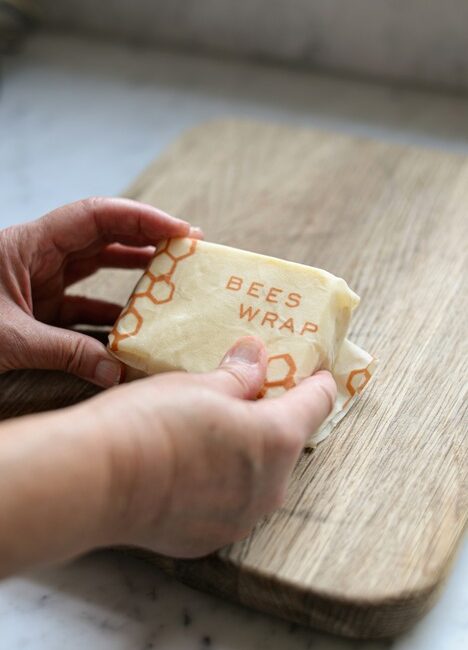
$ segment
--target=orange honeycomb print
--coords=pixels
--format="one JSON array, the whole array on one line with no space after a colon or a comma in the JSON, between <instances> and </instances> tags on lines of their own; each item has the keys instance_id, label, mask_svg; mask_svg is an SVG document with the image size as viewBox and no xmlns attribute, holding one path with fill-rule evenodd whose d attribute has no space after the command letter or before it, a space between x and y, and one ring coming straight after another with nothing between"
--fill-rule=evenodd
<instances>
[{"instance_id":1,"label":"orange honeycomb print","mask_svg":"<svg viewBox=\"0 0 468 650\"><path fill-rule=\"evenodd\" d=\"M346 384L346 388L350 396L343 406L345 408L351 399L357 394L359 395L367 384L371 377L371 374L368 367L360 369L356 369L350 372Z\"/></svg>"},{"instance_id":2,"label":"orange honeycomb print","mask_svg":"<svg viewBox=\"0 0 468 650\"><path fill-rule=\"evenodd\" d=\"M289 353L284 354L274 355L268 358L267 374L267 378L258 396L260 398L264 397L270 389L280 387L284 388L284 390L288 390L296 385L295 376L297 368L293 358Z\"/></svg>"},{"instance_id":3,"label":"orange honeycomb print","mask_svg":"<svg viewBox=\"0 0 468 650\"><path fill-rule=\"evenodd\" d=\"M133 295L115 325L110 335L110 349L118 352L120 342L139 333L144 319L138 309L148 301L156 306L170 302L174 296L175 286L172 277L179 262L194 254L197 244L197 240L188 239L182 240L167 240L157 252L150 265L138 284L137 290ZM173 248L176 241L179 249L183 242L186 246L186 249L175 254ZM151 270L155 261L157 261L158 275L154 275Z\"/></svg>"}]
</instances>

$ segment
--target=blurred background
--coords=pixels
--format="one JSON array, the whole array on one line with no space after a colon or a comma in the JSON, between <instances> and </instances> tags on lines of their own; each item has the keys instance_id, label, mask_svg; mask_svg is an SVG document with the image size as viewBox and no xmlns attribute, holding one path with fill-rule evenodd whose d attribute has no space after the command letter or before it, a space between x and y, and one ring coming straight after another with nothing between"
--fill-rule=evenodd
<instances>
[{"instance_id":1,"label":"blurred background","mask_svg":"<svg viewBox=\"0 0 468 650\"><path fill-rule=\"evenodd\" d=\"M0 104L2 199L9 223L46 212L57 205L91 194L117 194L184 129L213 118L242 117L308 125L389 139L466 151L468 140L466 91L468 87L468 3L463 0L137 0L61 0L0 0L0 50L2 54L2 100ZM0 216L0 225L6 225L6 216Z\"/></svg>"},{"instance_id":2,"label":"blurred background","mask_svg":"<svg viewBox=\"0 0 468 650\"><path fill-rule=\"evenodd\" d=\"M467 44L468 4L463 0L135 0L107 0L100 2L89 0L3 0L0 4L2 8L2 28L4 45L12 44L19 33L40 15L44 26L153 46L168 46L193 51L232 55L394 80L444 86L455 90L468 89L468 53Z\"/></svg>"},{"instance_id":3,"label":"blurred background","mask_svg":"<svg viewBox=\"0 0 468 650\"><path fill-rule=\"evenodd\" d=\"M236 117L295 124L468 154L468 0L126 0L0 0L0 227L35 218L57 206L90 195L117 195L185 129L212 119ZM50 570L29 578L15 578L0 585L0 649L81 647L118 648L223 648L300 650L315 647L329 650L353 648L376 650L393 647L391 642L365 644L334 640L191 591L134 559L103 555L90 557L67 568ZM400 650L460 650L467 647L468 555L465 545L439 604L422 623L394 644Z\"/></svg>"}]
</instances>

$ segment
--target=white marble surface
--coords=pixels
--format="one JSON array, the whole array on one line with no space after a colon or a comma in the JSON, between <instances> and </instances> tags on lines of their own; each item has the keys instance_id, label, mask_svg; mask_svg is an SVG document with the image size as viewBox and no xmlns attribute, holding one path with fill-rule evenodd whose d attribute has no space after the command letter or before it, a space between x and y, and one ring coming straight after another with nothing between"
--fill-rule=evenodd
<instances>
[{"instance_id":1,"label":"white marble surface","mask_svg":"<svg viewBox=\"0 0 468 650\"><path fill-rule=\"evenodd\" d=\"M20 57L5 61L0 98L0 226L32 218L58 205L89 194L115 194L183 129L204 120L234 115L279 120L468 152L468 100L333 80L328 78L237 64L224 64L189 57L48 36L36 36ZM464 545L439 603L418 626L398 640L372 643L351 642L324 636L192 591L136 559L101 553L68 565L0 583L0 650L78 650L89 648L181 650L203 648L222 650L342 650L361 648L368 650L461 650L468 647L468 546Z\"/></svg>"},{"instance_id":2,"label":"white marble surface","mask_svg":"<svg viewBox=\"0 0 468 650\"><path fill-rule=\"evenodd\" d=\"M468 3L464 0L319 0L135 0L106 0L105 4L91 0L40 0L48 23L87 33L100 33L111 37L155 44L166 43L191 49L201 49L247 57L261 58L366 75L468 88L468 53L467 46Z\"/></svg>"},{"instance_id":3,"label":"white marble surface","mask_svg":"<svg viewBox=\"0 0 468 650\"><path fill-rule=\"evenodd\" d=\"M101 553L86 557L66 567L51 569L21 578L13 578L0 585L0 650L7 650L184 650L395 650L466 650L468 639L468 591L466 585L468 562L468 547L457 565L439 603L424 620L398 639L368 642L347 640L329 636L252 611L186 587L140 560L112 553Z\"/></svg>"}]
</instances>

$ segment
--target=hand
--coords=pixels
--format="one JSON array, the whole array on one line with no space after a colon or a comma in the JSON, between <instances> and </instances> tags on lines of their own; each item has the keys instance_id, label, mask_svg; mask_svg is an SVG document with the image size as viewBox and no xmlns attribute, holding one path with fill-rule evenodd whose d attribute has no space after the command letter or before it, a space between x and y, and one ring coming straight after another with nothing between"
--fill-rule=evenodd
<instances>
[{"instance_id":1,"label":"hand","mask_svg":"<svg viewBox=\"0 0 468 650\"><path fill-rule=\"evenodd\" d=\"M170 556L189 557L204 555L222 546L245 537L260 518L280 506L283 501L291 472L306 441L330 412L336 396L336 386L330 373L323 371L306 380L279 398L253 401L265 379L267 357L263 343L256 338L248 337L239 340L227 355L218 370L204 375L169 373L121 386L88 402L85 408L92 409L98 425L97 435L106 447L111 469L109 485L114 486L107 512L101 520L109 523L111 511L115 514L110 532L102 531L103 538L114 544L138 545Z\"/></svg>"},{"instance_id":2,"label":"hand","mask_svg":"<svg viewBox=\"0 0 468 650\"><path fill-rule=\"evenodd\" d=\"M173 556L199 557L247 535L257 521L282 503L292 469L309 435L314 432L330 411L337 391L331 374L321 371L278 398L253 401L265 379L266 353L260 340L247 337L237 342L216 371L202 375L173 373L152 377L116 387L78 405L60 411L18 418L0 424L0 577L28 567L63 560L97 547L112 545L135 545Z\"/></svg>"},{"instance_id":3,"label":"hand","mask_svg":"<svg viewBox=\"0 0 468 650\"><path fill-rule=\"evenodd\" d=\"M0 327L2 334L0 341L0 373L11 369L26 368L58 369L67 371L106 388L119 383L122 373L121 364L111 356L103 345L93 338L61 328L79 323L99 325L112 324L120 313L122 306L88 298L64 295L66 287L103 267L126 268L145 268L154 253L154 246L160 239L178 236L200 236L198 229L191 229L188 223L170 216L150 206L123 199L91 198L62 207L33 222L0 230Z\"/></svg>"}]
</instances>

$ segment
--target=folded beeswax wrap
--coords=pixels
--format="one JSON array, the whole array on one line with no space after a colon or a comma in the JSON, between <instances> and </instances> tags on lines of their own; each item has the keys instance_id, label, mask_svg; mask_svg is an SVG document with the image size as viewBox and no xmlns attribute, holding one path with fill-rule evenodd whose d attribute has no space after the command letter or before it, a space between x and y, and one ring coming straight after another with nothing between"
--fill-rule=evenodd
<instances>
[{"instance_id":1,"label":"folded beeswax wrap","mask_svg":"<svg viewBox=\"0 0 468 650\"><path fill-rule=\"evenodd\" d=\"M265 341L269 357L266 381L260 394L266 397L275 396L291 388L318 369L325 368L332 372L339 388L334 410L309 442L313 444L323 440L346 413L372 376L375 362L372 356L346 339L350 318L360 299L348 286L345 281L325 271L299 264L190 238L179 238L161 242L151 263L139 282L109 336L109 346L114 355L130 367L147 375L177 369L192 372L209 371L217 367L229 347L242 335L257 335Z\"/></svg>"}]
</instances>

